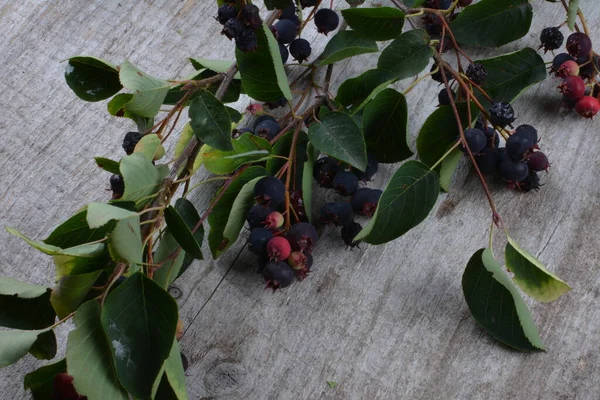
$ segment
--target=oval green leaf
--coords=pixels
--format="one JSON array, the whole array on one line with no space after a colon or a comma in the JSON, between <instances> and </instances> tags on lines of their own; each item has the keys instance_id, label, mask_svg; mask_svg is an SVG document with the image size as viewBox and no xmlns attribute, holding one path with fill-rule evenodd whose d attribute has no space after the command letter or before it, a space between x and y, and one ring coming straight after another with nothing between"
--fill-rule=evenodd
<instances>
[{"instance_id":1,"label":"oval green leaf","mask_svg":"<svg viewBox=\"0 0 600 400\"><path fill-rule=\"evenodd\" d=\"M55 313L50 303L50 289L45 287L26 283L7 277L0 277L0 326L16 329L28 330L32 330L45 328L53 324L55 320Z\"/></svg>"},{"instance_id":2,"label":"oval green leaf","mask_svg":"<svg viewBox=\"0 0 600 400\"><path fill-rule=\"evenodd\" d=\"M376 212L371 220L355 238L371 244L383 244L398 238L423 221L427 216L435 204L439 193L439 184L437 174L419 161L406 161L395 173L385 189L379 201Z\"/></svg>"},{"instance_id":3,"label":"oval green leaf","mask_svg":"<svg viewBox=\"0 0 600 400\"><path fill-rule=\"evenodd\" d=\"M318 65L325 65L334 63L344 59L352 57L361 54L377 52L378 48L375 41L361 37L360 35L352 31L340 31L330 39L320 57L320 61L318 61Z\"/></svg>"},{"instance_id":4,"label":"oval green leaf","mask_svg":"<svg viewBox=\"0 0 600 400\"><path fill-rule=\"evenodd\" d=\"M214 148L224 151L228 151L233 149L231 142L231 119L226 107L208 91L201 91L198 95L190 104L189 111L190 125L195 135L203 142Z\"/></svg>"},{"instance_id":5,"label":"oval green leaf","mask_svg":"<svg viewBox=\"0 0 600 400\"><path fill-rule=\"evenodd\" d=\"M56 313L59 318L64 318L72 312L76 310L79 306L86 298L91 288L103 271L90 272L92 273L73 275L66 275L61 277L52 291L50 299L52 305Z\"/></svg>"},{"instance_id":6,"label":"oval green leaf","mask_svg":"<svg viewBox=\"0 0 600 400\"><path fill-rule=\"evenodd\" d=\"M140 70L128 61L126 61L120 66L119 76L120 80L124 87L132 91L133 95L130 101L125 105L125 109L143 117L153 117L157 115L169 89L172 85L168 82L151 76Z\"/></svg>"},{"instance_id":7,"label":"oval green leaf","mask_svg":"<svg viewBox=\"0 0 600 400\"><path fill-rule=\"evenodd\" d=\"M496 339L509 346L521 351L529 351L544 350L544 347L530 312L518 291L497 261L489 249L480 249L470 259L462 277L462 286L464 296L471 313L477 322Z\"/></svg>"},{"instance_id":8,"label":"oval green leaf","mask_svg":"<svg viewBox=\"0 0 600 400\"><path fill-rule=\"evenodd\" d=\"M456 40L461 44L491 47L498 47L516 40L526 35L530 28L533 14L532 7L527 0L483 0L477 3L465 8L450 25Z\"/></svg>"},{"instance_id":9,"label":"oval green leaf","mask_svg":"<svg viewBox=\"0 0 600 400\"><path fill-rule=\"evenodd\" d=\"M424 30L416 29L404 33L383 50L378 60L377 69L391 72L395 78L399 80L416 75L424 69L428 64L432 56L433 52L429 44L430 38Z\"/></svg>"},{"instance_id":10,"label":"oval green leaf","mask_svg":"<svg viewBox=\"0 0 600 400\"><path fill-rule=\"evenodd\" d=\"M23 384L25 389L30 391L34 400L52 400L54 388L53 382L55 378L59 373L66 372L66 361L64 358L56 362L43 366L25 375Z\"/></svg>"},{"instance_id":11,"label":"oval green leaf","mask_svg":"<svg viewBox=\"0 0 600 400\"><path fill-rule=\"evenodd\" d=\"M346 9L341 12L345 20L353 31L357 33L361 36L368 39L379 41L391 40L399 36L402 32L404 21L404 13L396 8L388 7L377 7L375 8L350 8Z\"/></svg>"},{"instance_id":12,"label":"oval green leaf","mask_svg":"<svg viewBox=\"0 0 600 400\"><path fill-rule=\"evenodd\" d=\"M223 151L211 148L207 146L201 149L202 160L207 170L216 174L227 174L233 172L242 165L268 159L271 151L271 146L268 140L254 135L247 131L238 138L231 141L233 147L233 151Z\"/></svg>"},{"instance_id":13,"label":"oval green leaf","mask_svg":"<svg viewBox=\"0 0 600 400\"><path fill-rule=\"evenodd\" d=\"M193 234L192 230L198 222L200 218L193 204L188 199L180 198L175 202L175 207L171 206L165 209L164 215L167 226L173 236L185 251L196 259L203 259L201 245L203 237L203 232L200 228Z\"/></svg>"},{"instance_id":14,"label":"oval green leaf","mask_svg":"<svg viewBox=\"0 0 600 400\"><path fill-rule=\"evenodd\" d=\"M137 207L141 207L149 201L159 188L162 179L157 167L143 155L138 152L122 158L120 164L120 169L125 185L124 193L121 199L124 201L132 201L136 202Z\"/></svg>"},{"instance_id":15,"label":"oval green leaf","mask_svg":"<svg viewBox=\"0 0 600 400\"><path fill-rule=\"evenodd\" d=\"M78 97L86 101L94 102L104 100L111 97L123 88L119 79L119 73L115 66L103 60L94 57L78 56L69 59L65 71L65 78L68 85Z\"/></svg>"},{"instance_id":16,"label":"oval green leaf","mask_svg":"<svg viewBox=\"0 0 600 400\"><path fill-rule=\"evenodd\" d=\"M395 76L392 72L375 69L371 69L354 78L350 78L343 82L338 90L336 98L336 102L347 108L349 107L352 113L355 113L362 109L367 103L383 89L396 80Z\"/></svg>"}]
</instances>

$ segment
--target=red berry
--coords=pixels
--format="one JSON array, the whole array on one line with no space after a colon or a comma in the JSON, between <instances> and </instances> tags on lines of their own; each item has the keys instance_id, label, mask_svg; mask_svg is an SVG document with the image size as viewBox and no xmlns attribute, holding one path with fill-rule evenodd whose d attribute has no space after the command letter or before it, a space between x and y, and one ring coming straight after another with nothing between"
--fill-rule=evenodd
<instances>
[{"instance_id":1,"label":"red berry","mask_svg":"<svg viewBox=\"0 0 600 400\"><path fill-rule=\"evenodd\" d=\"M313 256L309 253L304 253L300 251L293 251L290 255L287 260L288 263L294 270L298 279L301 280L305 279L308 274L313 263Z\"/></svg>"},{"instance_id":2,"label":"red berry","mask_svg":"<svg viewBox=\"0 0 600 400\"><path fill-rule=\"evenodd\" d=\"M284 218L282 214L276 211L269 213L264 222L266 228L271 229L277 229L282 227L284 223Z\"/></svg>"},{"instance_id":3,"label":"red berry","mask_svg":"<svg viewBox=\"0 0 600 400\"><path fill-rule=\"evenodd\" d=\"M53 384L53 388L52 399L63 400L79 400L84 398L77 393L72 383L74 379L72 376L66 373L58 373L54 379Z\"/></svg>"},{"instance_id":4,"label":"red berry","mask_svg":"<svg viewBox=\"0 0 600 400\"><path fill-rule=\"evenodd\" d=\"M543 171L547 171L550 165L546 156L543 152L535 152L528 158L527 163L530 171L538 172Z\"/></svg>"},{"instance_id":5,"label":"red berry","mask_svg":"<svg viewBox=\"0 0 600 400\"><path fill-rule=\"evenodd\" d=\"M589 96L584 96L576 103L575 108L576 112L580 115L586 118L591 118L598 114L600 110L600 102L596 98Z\"/></svg>"},{"instance_id":6,"label":"red berry","mask_svg":"<svg viewBox=\"0 0 600 400\"><path fill-rule=\"evenodd\" d=\"M568 60L561 65L556 72L556 76L560 77L565 78L569 76L578 76L580 71L579 65L574 61L572 60Z\"/></svg>"},{"instance_id":7,"label":"red berry","mask_svg":"<svg viewBox=\"0 0 600 400\"><path fill-rule=\"evenodd\" d=\"M578 76L567 76L561 83L557 88L567 97L573 99L578 99L584 96L585 92L585 84L582 78Z\"/></svg>"},{"instance_id":8,"label":"red berry","mask_svg":"<svg viewBox=\"0 0 600 400\"><path fill-rule=\"evenodd\" d=\"M582 57L588 55L592 49L592 43L590 39L586 34L579 32L573 32L568 38L566 44L566 48L569 53L570 54L575 57Z\"/></svg>"},{"instance_id":9,"label":"red berry","mask_svg":"<svg viewBox=\"0 0 600 400\"><path fill-rule=\"evenodd\" d=\"M291 247L289 241L283 237L277 236L269 240L267 244L267 252L270 260L276 261L280 261L284 260L288 258L291 252Z\"/></svg>"}]
</instances>

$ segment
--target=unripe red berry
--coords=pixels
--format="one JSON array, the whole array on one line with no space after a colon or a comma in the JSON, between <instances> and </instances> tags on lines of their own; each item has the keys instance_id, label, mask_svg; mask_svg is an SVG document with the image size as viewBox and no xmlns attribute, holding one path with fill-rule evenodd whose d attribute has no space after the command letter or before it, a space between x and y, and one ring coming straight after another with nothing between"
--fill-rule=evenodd
<instances>
[{"instance_id":1,"label":"unripe red berry","mask_svg":"<svg viewBox=\"0 0 600 400\"><path fill-rule=\"evenodd\" d=\"M277 236L271 239L267 244L267 253L270 260L276 261L280 261L284 260L288 258L291 252L291 247L289 241L283 237Z\"/></svg>"},{"instance_id":2,"label":"unripe red berry","mask_svg":"<svg viewBox=\"0 0 600 400\"><path fill-rule=\"evenodd\" d=\"M585 84L582 78L578 76L567 76L561 83L557 88L567 97L573 99L578 99L584 96L585 92Z\"/></svg>"},{"instance_id":3,"label":"unripe red berry","mask_svg":"<svg viewBox=\"0 0 600 400\"><path fill-rule=\"evenodd\" d=\"M535 152L529 157L527 161L529 169L534 172L547 171L550 165L546 156L544 153L539 151L540 152Z\"/></svg>"},{"instance_id":4,"label":"unripe red berry","mask_svg":"<svg viewBox=\"0 0 600 400\"><path fill-rule=\"evenodd\" d=\"M277 229L282 227L284 223L284 218L282 214L276 211L269 213L264 222L266 228L269 229Z\"/></svg>"},{"instance_id":5,"label":"unripe red berry","mask_svg":"<svg viewBox=\"0 0 600 400\"><path fill-rule=\"evenodd\" d=\"M556 76L560 77L565 78L569 76L578 76L580 71L580 67L579 66L576 62L572 60L568 60L561 65L556 72Z\"/></svg>"},{"instance_id":6,"label":"unripe red berry","mask_svg":"<svg viewBox=\"0 0 600 400\"><path fill-rule=\"evenodd\" d=\"M596 98L589 96L584 96L576 103L575 108L576 112L580 115L586 118L592 118L597 115L600 110L600 102Z\"/></svg>"}]
</instances>

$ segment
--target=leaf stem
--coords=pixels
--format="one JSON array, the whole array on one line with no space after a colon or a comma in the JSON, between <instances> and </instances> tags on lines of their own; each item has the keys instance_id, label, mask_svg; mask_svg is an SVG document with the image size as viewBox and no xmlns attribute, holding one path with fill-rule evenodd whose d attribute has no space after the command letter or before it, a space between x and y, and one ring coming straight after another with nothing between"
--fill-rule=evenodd
<instances>
[{"instance_id":1,"label":"leaf stem","mask_svg":"<svg viewBox=\"0 0 600 400\"><path fill-rule=\"evenodd\" d=\"M443 160L455 150L460 144L460 140L459 140L443 155L440 158L434 165L429 168L432 170L434 170L439 164L443 162Z\"/></svg>"}]
</instances>

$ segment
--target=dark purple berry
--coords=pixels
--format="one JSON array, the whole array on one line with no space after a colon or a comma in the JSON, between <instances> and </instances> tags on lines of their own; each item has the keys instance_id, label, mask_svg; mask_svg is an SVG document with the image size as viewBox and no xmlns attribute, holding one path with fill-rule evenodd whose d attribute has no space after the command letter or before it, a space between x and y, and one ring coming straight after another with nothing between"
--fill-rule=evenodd
<instances>
[{"instance_id":1,"label":"dark purple berry","mask_svg":"<svg viewBox=\"0 0 600 400\"><path fill-rule=\"evenodd\" d=\"M560 67L567 61L577 61L574 57L567 53L560 53L554 57L550 71L552 73L556 73L558 72Z\"/></svg>"},{"instance_id":2,"label":"dark purple berry","mask_svg":"<svg viewBox=\"0 0 600 400\"><path fill-rule=\"evenodd\" d=\"M526 178L529 172L529 169L526 162L514 162L511 158L505 157L499 164L498 170L501 178L507 181L517 182L521 181Z\"/></svg>"},{"instance_id":3,"label":"dark purple berry","mask_svg":"<svg viewBox=\"0 0 600 400\"><path fill-rule=\"evenodd\" d=\"M254 134L258 136L266 139L271 140L277 136L281 129L279 125L276 121L270 120L266 120L255 126Z\"/></svg>"},{"instance_id":4,"label":"dark purple berry","mask_svg":"<svg viewBox=\"0 0 600 400\"><path fill-rule=\"evenodd\" d=\"M287 19L289 20L296 16L296 8L294 4L296 2L290 2L290 3L287 7L283 8L279 17L279 19Z\"/></svg>"},{"instance_id":5,"label":"dark purple berry","mask_svg":"<svg viewBox=\"0 0 600 400\"><path fill-rule=\"evenodd\" d=\"M434 37L439 37L441 34L443 29L443 25L439 22L434 19L434 20L430 21L425 24L425 29L429 36Z\"/></svg>"},{"instance_id":6,"label":"dark purple berry","mask_svg":"<svg viewBox=\"0 0 600 400\"><path fill-rule=\"evenodd\" d=\"M316 230L312 224L305 222L300 222L293 225L290 229L287 234L287 238L290 243L293 250L304 251L311 252L318 239L318 235Z\"/></svg>"},{"instance_id":7,"label":"dark purple berry","mask_svg":"<svg viewBox=\"0 0 600 400\"><path fill-rule=\"evenodd\" d=\"M367 165L364 172L357 169L353 167L352 172L358 177L359 181L366 182L370 181L378 170L378 161L374 154L370 153L367 156Z\"/></svg>"},{"instance_id":8,"label":"dark purple berry","mask_svg":"<svg viewBox=\"0 0 600 400\"><path fill-rule=\"evenodd\" d=\"M255 32L249 29L244 29L235 39L236 46L240 51L244 53L251 52L256 50L258 46L258 40Z\"/></svg>"},{"instance_id":9,"label":"dark purple berry","mask_svg":"<svg viewBox=\"0 0 600 400\"><path fill-rule=\"evenodd\" d=\"M122 148L123 148L127 155L129 155L133 153L136 145L141 140L143 136L141 133L137 132L127 132L125 136L122 144Z\"/></svg>"},{"instance_id":10,"label":"dark purple berry","mask_svg":"<svg viewBox=\"0 0 600 400\"><path fill-rule=\"evenodd\" d=\"M547 171L550 165L546 156L543 152L538 151L531 154L527 161L528 166L530 170L536 172Z\"/></svg>"},{"instance_id":11,"label":"dark purple berry","mask_svg":"<svg viewBox=\"0 0 600 400\"><path fill-rule=\"evenodd\" d=\"M266 246L269 241L273 237L272 233L269 229L263 228L254 228L251 232L249 240L250 247L250 251L258 255L266 255L267 253Z\"/></svg>"},{"instance_id":12,"label":"dark purple berry","mask_svg":"<svg viewBox=\"0 0 600 400\"><path fill-rule=\"evenodd\" d=\"M592 80L596 76L598 68L600 70L600 56L594 55L593 59L590 59L589 55L577 59L577 62L579 66L579 76L585 79Z\"/></svg>"},{"instance_id":13,"label":"dark purple berry","mask_svg":"<svg viewBox=\"0 0 600 400\"><path fill-rule=\"evenodd\" d=\"M228 21L233 18L236 18L237 14L237 11L235 6L231 4L225 4L221 6L220 6L218 10L218 14L216 18L219 22L222 26L223 25Z\"/></svg>"},{"instance_id":14,"label":"dark purple berry","mask_svg":"<svg viewBox=\"0 0 600 400\"><path fill-rule=\"evenodd\" d=\"M341 236L346 245L352 248L358 246L360 243L360 241L354 241L354 239L358 233L362 230L362 226L358 223L354 222L347 226L342 227L341 232Z\"/></svg>"},{"instance_id":15,"label":"dark purple berry","mask_svg":"<svg viewBox=\"0 0 600 400\"><path fill-rule=\"evenodd\" d=\"M280 43L279 46L282 62L284 64L286 63L289 57L289 52L286 46Z\"/></svg>"},{"instance_id":16,"label":"dark purple berry","mask_svg":"<svg viewBox=\"0 0 600 400\"><path fill-rule=\"evenodd\" d=\"M230 18L224 25L221 34L226 36L230 40L237 38L246 29L243 24L243 23L238 20L234 18Z\"/></svg>"},{"instance_id":17,"label":"dark purple berry","mask_svg":"<svg viewBox=\"0 0 600 400\"><path fill-rule=\"evenodd\" d=\"M352 196L351 201L351 206L355 213L366 216L371 217L375 212L380 198L382 194L382 191L377 189L361 188Z\"/></svg>"},{"instance_id":18,"label":"dark purple berry","mask_svg":"<svg viewBox=\"0 0 600 400\"><path fill-rule=\"evenodd\" d=\"M346 196L350 196L355 193L358 189L358 178L355 174L350 171L342 171L334 176L332 183L335 191L341 195Z\"/></svg>"},{"instance_id":19,"label":"dark purple berry","mask_svg":"<svg viewBox=\"0 0 600 400\"><path fill-rule=\"evenodd\" d=\"M255 198L259 204L270 207L276 208L283 203L285 196L285 185L279 178L268 176L261 179L255 184L254 191Z\"/></svg>"},{"instance_id":20,"label":"dark purple berry","mask_svg":"<svg viewBox=\"0 0 600 400\"><path fill-rule=\"evenodd\" d=\"M318 32L326 35L337 28L339 24L339 18L338 14L334 11L328 8L324 8L317 11L314 17L314 21L317 28Z\"/></svg>"},{"instance_id":21,"label":"dark purple berry","mask_svg":"<svg viewBox=\"0 0 600 400\"><path fill-rule=\"evenodd\" d=\"M124 192L125 185L122 176L114 174L110 177L110 186L113 193L113 199L116 199L121 198Z\"/></svg>"},{"instance_id":22,"label":"dark purple berry","mask_svg":"<svg viewBox=\"0 0 600 400\"><path fill-rule=\"evenodd\" d=\"M257 126L262 122L267 120L276 121L276 119L270 115L262 115L258 117L257 117L255 121L254 120L253 131L256 131Z\"/></svg>"},{"instance_id":23,"label":"dark purple berry","mask_svg":"<svg viewBox=\"0 0 600 400\"><path fill-rule=\"evenodd\" d=\"M270 109L275 109L283 106L287 104L287 100L285 97L281 97L280 99L274 102L265 102L264 105Z\"/></svg>"},{"instance_id":24,"label":"dark purple berry","mask_svg":"<svg viewBox=\"0 0 600 400\"><path fill-rule=\"evenodd\" d=\"M306 60L307 60L311 53L311 47L309 42L305 39L300 38L295 40L290 44L289 51L294 59L301 63Z\"/></svg>"},{"instance_id":25,"label":"dark purple berry","mask_svg":"<svg viewBox=\"0 0 600 400\"><path fill-rule=\"evenodd\" d=\"M452 0L427 0L427 4L429 8L437 9L442 10L448 10L452 4Z\"/></svg>"},{"instance_id":26,"label":"dark purple berry","mask_svg":"<svg viewBox=\"0 0 600 400\"><path fill-rule=\"evenodd\" d=\"M313 173L313 177L321 187L328 188L333 188L333 179L341 169L338 163L338 161L330 157L325 157L320 159L319 159L314 167Z\"/></svg>"},{"instance_id":27,"label":"dark purple berry","mask_svg":"<svg viewBox=\"0 0 600 400\"><path fill-rule=\"evenodd\" d=\"M478 63L471 63L467 68L466 75L471 81L477 85L479 85L484 81L487 76L487 72L483 65Z\"/></svg>"},{"instance_id":28,"label":"dark purple berry","mask_svg":"<svg viewBox=\"0 0 600 400\"><path fill-rule=\"evenodd\" d=\"M547 27L542 30L540 37L541 44L540 47L544 49L544 52L547 52L549 50L555 50L561 47L563 43L564 39L563 35L560 31L559 27Z\"/></svg>"},{"instance_id":29,"label":"dark purple berry","mask_svg":"<svg viewBox=\"0 0 600 400\"><path fill-rule=\"evenodd\" d=\"M541 186L539 176L535 171L530 170L526 178L519 182L510 186L515 189L524 192L528 192L532 190L538 191Z\"/></svg>"},{"instance_id":30,"label":"dark purple berry","mask_svg":"<svg viewBox=\"0 0 600 400\"><path fill-rule=\"evenodd\" d=\"M262 275L264 279L267 283L267 287L271 288L275 290L287 287L293 282L295 274L294 270L285 262L281 261L275 262L272 261L267 263L262 271Z\"/></svg>"},{"instance_id":31,"label":"dark purple berry","mask_svg":"<svg viewBox=\"0 0 600 400\"><path fill-rule=\"evenodd\" d=\"M259 9L257 6L248 4L243 7L240 14L241 21L246 25L249 29L254 30L258 29L262 24L262 21L260 17Z\"/></svg>"},{"instance_id":32,"label":"dark purple berry","mask_svg":"<svg viewBox=\"0 0 600 400\"><path fill-rule=\"evenodd\" d=\"M473 0L459 0L458 5L458 7L465 7L470 6Z\"/></svg>"},{"instance_id":33,"label":"dark purple berry","mask_svg":"<svg viewBox=\"0 0 600 400\"><path fill-rule=\"evenodd\" d=\"M344 226L348 225L352 223L354 219L354 212L352 207L350 203L342 202L331 202L323 205L321 209L321 219L324 224L329 225Z\"/></svg>"},{"instance_id":34,"label":"dark purple berry","mask_svg":"<svg viewBox=\"0 0 600 400\"><path fill-rule=\"evenodd\" d=\"M274 24L275 34L278 42L282 44L288 44L292 42L295 38L297 34L297 28L294 22L287 20L279 20Z\"/></svg>"},{"instance_id":35,"label":"dark purple berry","mask_svg":"<svg viewBox=\"0 0 600 400\"><path fill-rule=\"evenodd\" d=\"M519 126L515 129L515 133L512 135L519 135L525 137L529 142L529 147L532 148L537 144L538 140L538 134L537 129L532 126L527 124L524 124Z\"/></svg>"},{"instance_id":36,"label":"dark purple berry","mask_svg":"<svg viewBox=\"0 0 600 400\"><path fill-rule=\"evenodd\" d=\"M490 122L494 125L502 128L510 124L516 120L515 114L513 108L509 103L505 102L497 102L492 105L489 109L490 117Z\"/></svg>"},{"instance_id":37,"label":"dark purple berry","mask_svg":"<svg viewBox=\"0 0 600 400\"><path fill-rule=\"evenodd\" d=\"M440 67L437 72L433 73L431 76L432 79L437 82L442 83L443 83L443 77L441 71L441 67ZM438 64L436 63L434 63L429 71L432 72L438 68Z\"/></svg>"},{"instance_id":38,"label":"dark purple berry","mask_svg":"<svg viewBox=\"0 0 600 400\"><path fill-rule=\"evenodd\" d=\"M525 154L527 154L531 146L531 141L525 135L512 134L506 142L506 154L514 161L521 161L525 158Z\"/></svg>"},{"instance_id":39,"label":"dark purple berry","mask_svg":"<svg viewBox=\"0 0 600 400\"><path fill-rule=\"evenodd\" d=\"M246 215L246 219L251 229L265 226L265 222L267 218L274 210L274 209L270 207L266 207L262 205L256 205L251 207Z\"/></svg>"},{"instance_id":40,"label":"dark purple berry","mask_svg":"<svg viewBox=\"0 0 600 400\"><path fill-rule=\"evenodd\" d=\"M581 32L573 32L567 39L566 46L567 52L574 57L579 58L589 55L589 54L592 49L592 43L589 37L585 34Z\"/></svg>"},{"instance_id":41,"label":"dark purple berry","mask_svg":"<svg viewBox=\"0 0 600 400\"><path fill-rule=\"evenodd\" d=\"M498 149L485 147L481 153L474 156L477 165L479 169L483 174L490 175L494 175L497 170L500 160L500 153Z\"/></svg>"},{"instance_id":42,"label":"dark purple berry","mask_svg":"<svg viewBox=\"0 0 600 400\"><path fill-rule=\"evenodd\" d=\"M471 153L476 154L480 152L485 148L487 143L487 139L485 134L482 130L475 128L471 129L466 129L464 132L465 139L468 147L470 149ZM464 147L462 151L465 151Z\"/></svg>"},{"instance_id":43,"label":"dark purple berry","mask_svg":"<svg viewBox=\"0 0 600 400\"><path fill-rule=\"evenodd\" d=\"M449 98L448 92L445 88L443 89L441 89L438 95L438 106L450 105L451 103L450 96ZM454 93L453 96L454 98Z\"/></svg>"}]
</instances>

